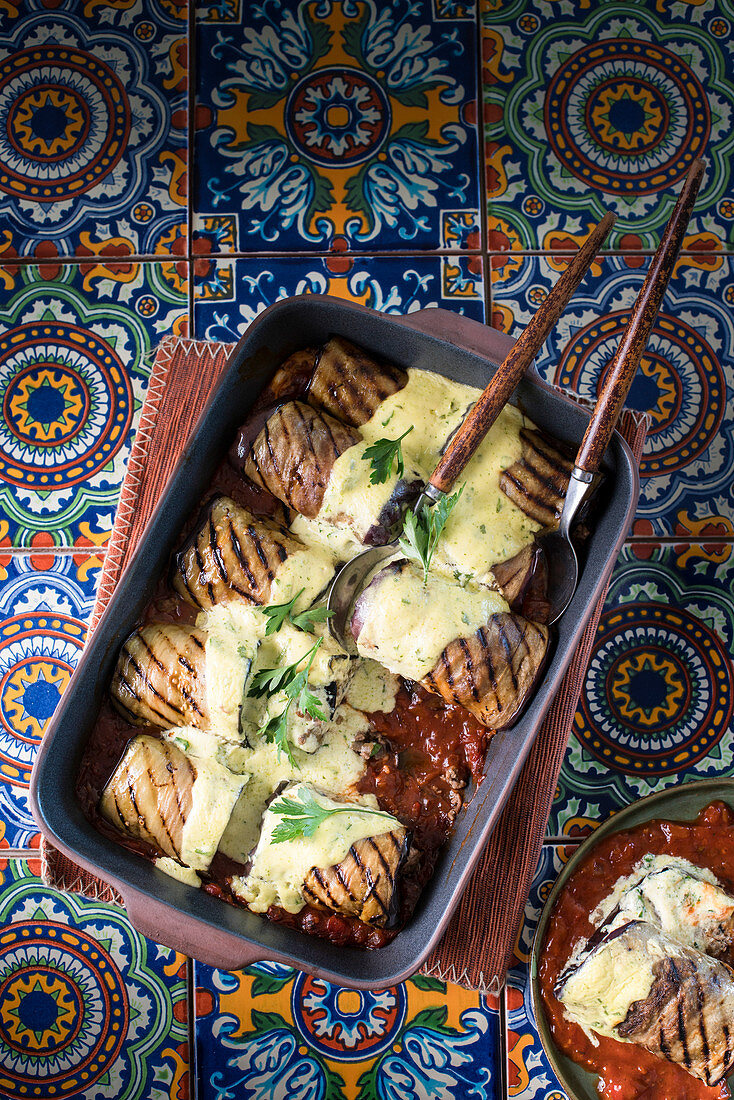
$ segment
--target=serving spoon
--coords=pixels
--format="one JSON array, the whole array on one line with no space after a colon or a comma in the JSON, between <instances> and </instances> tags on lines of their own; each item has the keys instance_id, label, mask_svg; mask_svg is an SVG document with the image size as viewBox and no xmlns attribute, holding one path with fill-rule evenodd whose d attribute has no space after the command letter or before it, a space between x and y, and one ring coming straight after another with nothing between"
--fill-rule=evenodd
<instances>
[{"instance_id":1,"label":"serving spoon","mask_svg":"<svg viewBox=\"0 0 734 1100\"><path fill-rule=\"evenodd\" d=\"M615 220L615 214L606 213L584 242L512 348L450 441L419 497L414 509L417 513L441 500L450 490L495 421L586 273ZM368 577L383 563L401 553L396 540L385 546L367 548L344 565L332 582L327 599L329 629L333 636L348 653L357 654L357 649L349 627L351 610Z\"/></svg>"},{"instance_id":2,"label":"serving spoon","mask_svg":"<svg viewBox=\"0 0 734 1100\"><path fill-rule=\"evenodd\" d=\"M575 460L558 527L541 533L535 543L545 557L547 570L548 610L545 622L554 623L568 607L578 584L579 562L570 536L573 523L597 473L636 373L667 287L697 195L705 164L703 160L697 159L692 163L675 207L664 232L611 363Z\"/></svg>"}]
</instances>

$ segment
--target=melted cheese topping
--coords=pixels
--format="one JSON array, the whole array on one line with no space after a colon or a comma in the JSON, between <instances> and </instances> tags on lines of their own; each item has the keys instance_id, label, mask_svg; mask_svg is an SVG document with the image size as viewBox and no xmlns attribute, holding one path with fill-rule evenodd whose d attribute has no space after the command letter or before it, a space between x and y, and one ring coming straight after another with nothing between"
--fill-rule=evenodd
<instances>
[{"instance_id":1,"label":"melted cheese topping","mask_svg":"<svg viewBox=\"0 0 734 1100\"><path fill-rule=\"evenodd\" d=\"M272 905L278 905L290 912L298 912L305 904L302 887L312 867L327 868L341 862L347 855L352 844L367 837L377 836L401 826L390 814L365 812L369 807L356 804L345 811L345 805L300 783L289 787L273 800L264 815L260 836L249 873L244 879L234 878L233 885L236 893L244 899L254 912L265 912ZM273 831L283 819L277 811L280 804L287 798L298 799L301 791L307 791L325 809L338 810L320 823L312 836L303 835L285 842L273 842Z\"/></svg>"},{"instance_id":2,"label":"melted cheese topping","mask_svg":"<svg viewBox=\"0 0 734 1100\"><path fill-rule=\"evenodd\" d=\"M330 582L335 568L335 560L333 552L313 546L309 546L289 554L279 567L271 586L268 606L288 602L301 591L294 607L295 611L300 612L311 606Z\"/></svg>"},{"instance_id":3,"label":"melted cheese topping","mask_svg":"<svg viewBox=\"0 0 734 1100\"><path fill-rule=\"evenodd\" d=\"M430 573L425 585L422 571L412 564L404 564L401 569L385 568L361 598L359 607L364 609L364 618L357 642L358 651L362 656L373 658L392 672L414 680L419 680L434 668L444 648L455 639L472 635L496 613L508 611L508 605L500 593L487 588L467 589Z\"/></svg>"},{"instance_id":4,"label":"melted cheese topping","mask_svg":"<svg viewBox=\"0 0 734 1100\"><path fill-rule=\"evenodd\" d=\"M373 660L359 658L354 662L355 668L346 693L346 702L358 710L370 713L379 711L387 713L394 709L400 683L397 677Z\"/></svg>"}]
</instances>

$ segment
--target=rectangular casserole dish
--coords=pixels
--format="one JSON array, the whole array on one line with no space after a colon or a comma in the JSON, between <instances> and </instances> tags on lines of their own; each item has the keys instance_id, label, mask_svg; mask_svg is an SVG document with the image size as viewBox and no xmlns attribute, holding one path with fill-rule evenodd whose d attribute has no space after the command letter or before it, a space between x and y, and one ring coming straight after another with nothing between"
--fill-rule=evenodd
<instances>
[{"instance_id":1,"label":"rectangular casserole dish","mask_svg":"<svg viewBox=\"0 0 734 1100\"><path fill-rule=\"evenodd\" d=\"M306 296L278 301L253 322L234 350L225 373L201 415L188 446L164 489L156 512L91 638L44 738L31 779L31 805L44 837L71 859L121 892L132 924L148 937L214 966L235 970L263 959L281 962L334 982L357 988L380 988L402 981L416 970L437 943L506 800L621 548L635 509L638 491L637 467L625 442L615 433L607 454L607 485L600 497L576 595L559 623L551 659L532 703L514 728L494 735L489 745L483 780L464 807L411 921L388 946L375 951L341 947L276 924L167 877L149 863L98 833L84 816L74 794L81 756L109 685L118 650L139 619L178 541L187 516L195 509L251 405L278 365L295 349L321 343L334 332L401 366L432 370L482 389L513 343L509 337L459 315L433 308L400 319L327 296ZM589 413L554 391L531 370L519 386L514 399L537 425L573 445L581 441Z\"/></svg>"}]
</instances>

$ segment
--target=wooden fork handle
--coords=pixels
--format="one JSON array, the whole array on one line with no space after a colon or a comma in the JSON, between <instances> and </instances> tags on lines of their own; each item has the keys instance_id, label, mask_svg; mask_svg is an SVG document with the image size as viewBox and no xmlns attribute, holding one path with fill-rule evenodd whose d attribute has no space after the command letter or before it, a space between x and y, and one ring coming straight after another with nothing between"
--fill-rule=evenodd
<instances>
[{"instance_id":1,"label":"wooden fork handle","mask_svg":"<svg viewBox=\"0 0 734 1100\"><path fill-rule=\"evenodd\" d=\"M642 357L669 281L697 195L704 168L704 161L699 159L692 163L677 202L650 267L608 371L576 459L576 466L590 475L598 470Z\"/></svg>"},{"instance_id":2,"label":"wooden fork handle","mask_svg":"<svg viewBox=\"0 0 734 1100\"><path fill-rule=\"evenodd\" d=\"M587 238L514 345L449 444L430 478L430 485L440 493L448 492L495 421L586 273L615 220L615 215L607 213Z\"/></svg>"}]
</instances>

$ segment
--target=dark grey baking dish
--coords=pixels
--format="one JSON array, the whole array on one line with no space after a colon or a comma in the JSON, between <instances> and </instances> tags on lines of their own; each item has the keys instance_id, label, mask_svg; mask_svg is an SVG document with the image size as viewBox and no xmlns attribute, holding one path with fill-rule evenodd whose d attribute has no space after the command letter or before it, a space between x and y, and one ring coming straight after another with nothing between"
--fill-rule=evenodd
<instances>
[{"instance_id":1,"label":"dark grey baking dish","mask_svg":"<svg viewBox=\"0 0 734 1100\"><path fill-rule=\"evenodd\" d=\"M341 947L276 924L168 878L148 863L97 833L83 815L73 792L82 752L108 686L119 647L135 625L179 537L186 518L196 506L250 406L278 364L296 348L319 343L335 332L405 367L421 367L482 388L511 345L511 339L472 320L441 310L428 310L402 318L391 317L332 297L305 296L276 303L255 320L234 350L229 367L198 422L192 441L165 489L160 505L87 647L42 744L30 784L33 811L42 833L67 856L110 883L122 894L132 923L149 937L217 967L235 970L261 959L280 961L327 979L358 988L384 987L402 980L414 972L436 944L513 785L596 600L614 564L634 512L638 490L637 472L630 451L617 434L608 450L608 486L600 501L577 593L559 624L557 644L541 685L520 723L491 740L483 780L467 805L410 922L388 946L375 951ZM580 442L589 414L529 373L517 389L517 401L537 424L570 443Z\"/></svg>"}]
</instances>

